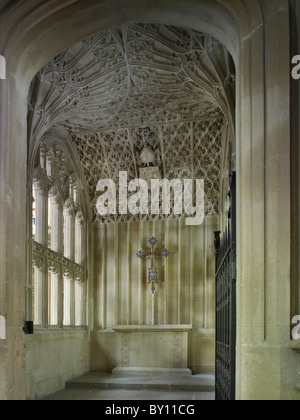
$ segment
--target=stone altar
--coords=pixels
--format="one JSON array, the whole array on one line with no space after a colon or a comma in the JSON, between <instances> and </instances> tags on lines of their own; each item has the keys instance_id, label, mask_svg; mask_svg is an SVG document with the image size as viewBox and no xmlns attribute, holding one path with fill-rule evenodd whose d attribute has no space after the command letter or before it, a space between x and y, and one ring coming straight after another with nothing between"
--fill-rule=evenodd
<instances>
[{"instance_id":1,"label":"stone altar","mask_svg":"<svg viewBox=\"0 0 300 420\"><path fill-rule=\"evenodd\" d=\"M117 342L118 354L117 358L118 362L117 368L113 369L113 374L152 375L191 375L192 373L188 366L188 334L192 329L192 325L141 325L137 326L133 325L117 326L113 327L118 336Z\"/></svg>"}]
</instances>

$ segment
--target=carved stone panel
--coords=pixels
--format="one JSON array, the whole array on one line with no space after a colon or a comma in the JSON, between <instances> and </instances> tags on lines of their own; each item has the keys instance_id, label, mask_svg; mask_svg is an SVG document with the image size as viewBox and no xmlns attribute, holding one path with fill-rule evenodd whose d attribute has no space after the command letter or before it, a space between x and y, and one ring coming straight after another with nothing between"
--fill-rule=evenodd
<instances>
[{"instance_id":1,"label":"carved stone panel","mask_svg":"<svg viewBox=\"0 0 300 420\"><path fill-rule=\"evenodd\" d=\"M121 347L122 357L122 367L130 367L130 334L128 333L123 333L122 336L121 340L121 344L122 348Z\"/></svg>"},{"instance_id":2,"label":"carved stone panel","mask_svg":"<svg viewBox=\"0 0 300 420\"><path fill-rule=\"evenodd\" d=\"M177 333L174 333L174 368L182 368L183 360L183 337L182 333Z\"/></svg>"}]
</instances>

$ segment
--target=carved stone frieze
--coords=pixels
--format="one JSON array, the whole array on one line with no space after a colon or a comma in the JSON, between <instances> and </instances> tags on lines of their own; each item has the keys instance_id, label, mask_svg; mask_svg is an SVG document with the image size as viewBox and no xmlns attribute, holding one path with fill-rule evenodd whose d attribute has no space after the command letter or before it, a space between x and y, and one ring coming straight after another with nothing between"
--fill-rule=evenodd
<instances>
[{"instance_id":1,"label":"carved stone frieze","mask_svg":"<svg viewBox=\"0 0 300 420\"><path fill-rule=\"evenodd\" d=\"M34 252L33 251L33 255L32 259L33 265L36 269L40 269L41 270L45 268L45 257Z\"/></svg>"},{"instance_id":2,"label":"carved stone frieze","mask_svg":"<svg viewBox=\"0 0 300 420\"><path fill-rule=\"evenodd\" d=\"M71 268L64 265L63 268L63 273L64 277L71 279L73 279L74 276L74 272Z\"/></svg>"},{"instance_id":3,"label":"carved stone frieze","mask_svg":"<svg viewBox=\"0 0 300 420\"><path fill-rule=\"evenodd\" d=\"M49 261L49 265L48 267L49 271L53 274L57 274L56 275L60 273L60 264L54 261Z\"/></svg>"},{"instance_id":4,"label":"carved stone frieze","mask_svg":"<svg viewBox=\"0 0 300 420\"><path fill-rule=\"evenodd\" d=\"M84 267L49 249L34 241L30 238L27 238L28 244L32 246L33 260L33 266L38 269L46 269L46 261L47 263L48 269L51 273L56 274L61 274L61 273L67 277L74 279L81 282L84 282L85 276L85 269Z\"/></svg>"}]
</instances>

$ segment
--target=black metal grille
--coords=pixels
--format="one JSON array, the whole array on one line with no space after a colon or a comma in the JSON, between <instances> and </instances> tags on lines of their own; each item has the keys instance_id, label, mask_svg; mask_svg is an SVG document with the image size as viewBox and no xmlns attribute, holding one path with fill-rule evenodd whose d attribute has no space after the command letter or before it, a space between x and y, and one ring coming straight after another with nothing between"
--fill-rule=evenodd
<instances>
[{"instance_id":1,"label":"black metal grille","mask_svg":"<svg viewBox=\"0 0 300 420\"><path fill-rule=\"evenodd\" d=\"M231 202L231 207L229 212L228 223L226 230L221 239L221 232L215 232L215 248L216 270L216 400L235 400L236 360L236 174L231 172L231 180L229 197Z\"/></svg>"}]
</instances>

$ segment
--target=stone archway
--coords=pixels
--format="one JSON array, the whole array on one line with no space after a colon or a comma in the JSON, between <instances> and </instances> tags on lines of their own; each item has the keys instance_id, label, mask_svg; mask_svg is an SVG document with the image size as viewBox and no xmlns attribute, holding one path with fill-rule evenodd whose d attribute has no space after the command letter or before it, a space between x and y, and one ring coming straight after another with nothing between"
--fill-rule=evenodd
<instances>
[{"instance_id":1,"label":"stone archway","mask_svg":"<svg viewBox=\"0 0 300 420\"><path fill-rule=\"evenodd\" d=\"M0 82L1 108L0 112L1 200L0 206L1 220L0 225L1 245L0 256L1 278L0 286L1 314L7 321L6 340L1 340L0 399L25 399L25 341L22 330L25 310L24 287L25 249L25 227L26 133L27 97L30 81L38 70L54 55L79 40L109 27L133 20L185 25L203 31L222 41L236 59L238 78L237 115L238 231L238 352L237 395L238 399L282 398L294 395L288 373L295 369L289 365L290 307L290 220L289 87L289 7L286 1L207 0L179 1L165 1L163 7L155 1L133 0L106 2L62 1L54 0L45 4L37 0L33 6L20 2L1 11L0 53L7 59L7 80Z\"/></svg>"}]
</instances>

